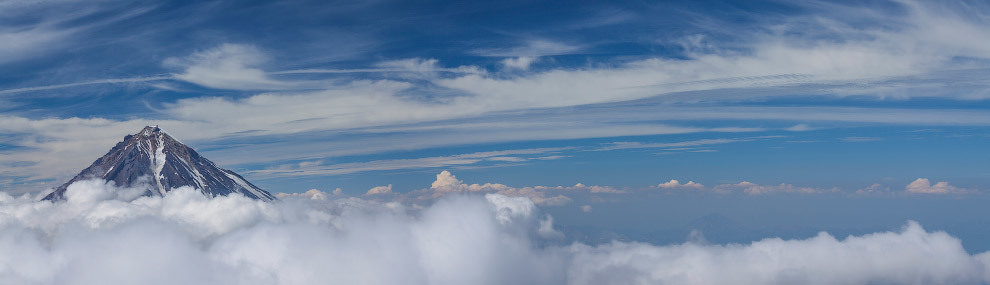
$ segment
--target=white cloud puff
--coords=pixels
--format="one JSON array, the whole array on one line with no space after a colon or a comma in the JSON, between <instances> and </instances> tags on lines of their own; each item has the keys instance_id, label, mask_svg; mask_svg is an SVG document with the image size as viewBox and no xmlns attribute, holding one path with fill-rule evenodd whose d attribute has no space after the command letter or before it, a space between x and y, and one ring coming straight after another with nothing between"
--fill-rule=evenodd
<instances>
[{"instance_id":1,"label":"white cloud puff","mask_svg":"<svg viewBox=\"0 0 990 285\"><path fill-rule=\"evenodd\" d=\"M669 189L674 188L691 188L700 189L704 188L704 184L697 183L692 181L682 184L677 180L672 179L668 182L658 184L659 188Z\"/></svg>"},{"instance_id":2,"label":"white cloud puff","mask_svg":"<svg viewBox=\"0 0 990 285\"><path fill-rule=\"evenodd\" d=\"M910 193L935 194L945 194L949 193L960 192L960 190L954 186L950 185L945 181L937 182L936 184L932 185L928 178L918 178L910 183L906 186L905 190Z\"/></svg>"},{"instance_id":3,"label":"white cloud puff","mask_svg":"<svg viewBox=\"0 0 990 285\"><path fill-rule=\"evenodd\" d=\"M370 189L364 194L366 195L379 195L392 194L392 184L389 184L385 186L377 186Z\"/></svg>"},{"instance_id":4,"label":"white cloud puff","mask_svg":"<svg viewBox=\"0 0 990 285\"><path fill-rule=\"evenodd\" d=\"M328 197L327 193L316 189L310 189L305 192L301 193L278 193L275 195L279 198L298 197L305 197L314 200L326 200ZM340 195L342 191L340 188L334 189L333 195Z\"/></svg>"},{"instance_id":5,"label":"white cloud puff","mask_svg":"<svg viewBox=\"0 0 990 285\"><path fill-rule=\"evenodd\" d=\"M825 233L801 241L770 238L748 244L715 245L690 243L663 246L616 241L598 246L554 243L561 234L553 229L552 219L527 198L498 195L445 197L420 210L393 203L382 203L355 198L319 200L303 196L287 196L276 202L260 202L238 195L210 199L191 188L178 188L162 197L141 197L128 201L113 193L121 189L100 181L73 185L67 202L53 203L0 193L0 281L11 284L520 284L972 284L990 282L990 253L968 254L957 239L943 232L928 232L912 221L901 230L838 239Z\"/></svg>"},{"instance_id":6,"label":"white cloud puff","mask_svg":"<svg viewBox=\"0 0 990 285\"><path fill-rule=\"evenodd\" d=\"M507 196L516 197L525 197L533 200L536 204L541 205L559 206L570 203L573 199L564 194L604 194L609 193L616 194L625 192L609 186L587 185L580 183L568 187L562 186L553 186L555 187L541 186L513 187L497 183L473 184L465 184L462 180L458 180L451 172L445 170L437 175L437 179L432 183L431 188L424 191L409 193L412 195L422 195L423 198L437 198L450 193L495 193Z\"/></svg>"}]
</instances>

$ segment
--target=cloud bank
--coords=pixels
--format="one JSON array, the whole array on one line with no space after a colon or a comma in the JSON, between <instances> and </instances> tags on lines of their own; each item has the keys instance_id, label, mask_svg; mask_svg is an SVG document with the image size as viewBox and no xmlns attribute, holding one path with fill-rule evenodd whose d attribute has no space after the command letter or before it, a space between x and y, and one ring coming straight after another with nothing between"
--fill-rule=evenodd
<instances>
[{"instance_id":1,"label":"cloud bank","mask_svg":"<svg viewBox=\"0 0 990 285\"><path fill-rule=\"evenodd\" d=\"M125 189L97 180L72 184L65 203L36 202L29 196L14 197L0 192L0 279L11 284L377 284L876 284L976 284L990 281L990 253L968 255L959 240L943 232L929 232L913 221L899 231L838 238L825 233L803 240L766 239L748 244L713 245L695 242L669 245L617 242L597 246L556 243L561 234L553 229L552 219L527 198L490 194L483 196L447 196L423 208L351 198L330 199L336 195L281 196L283 200L268 204L237 195L209 199L190 188L178 188L163 197L130 197Z\"/></svg>"}]
</instances>

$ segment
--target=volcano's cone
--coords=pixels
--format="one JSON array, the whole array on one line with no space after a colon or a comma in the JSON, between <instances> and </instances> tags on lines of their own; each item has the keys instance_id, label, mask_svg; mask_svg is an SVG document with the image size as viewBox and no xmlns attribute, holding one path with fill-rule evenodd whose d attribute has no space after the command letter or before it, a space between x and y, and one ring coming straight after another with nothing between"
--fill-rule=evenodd
<instances>
[{"instance_id":1,"label":"volcano's cone","mask_svg":"<svg viewBox=\"0 0 990 285\"><path fill-rule=\"evenodd\" d=\"M61 185L43 199L46 200L62 200L68 186L75 181L98 178L115 182L119 187L147 187L146 195L161 196L172 189L184 186L191 186L212 197L234 193L239 193L252 198L268 201L275 200L274 196L247 181L234 172L217 167L213 162L201 156L194 150L174 139L156 126L148 126L136 134L127 136L106 154L65 184Z\"/></svg>"}]
</instances>

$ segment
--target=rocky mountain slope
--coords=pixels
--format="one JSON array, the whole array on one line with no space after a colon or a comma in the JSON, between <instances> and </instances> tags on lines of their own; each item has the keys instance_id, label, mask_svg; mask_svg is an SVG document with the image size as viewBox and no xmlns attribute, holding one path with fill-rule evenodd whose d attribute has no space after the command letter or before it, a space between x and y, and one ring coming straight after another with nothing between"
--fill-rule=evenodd
<instances>
[{"instance_id":1,"label":"rocky mountain slope","mask_svg":"<svg viewBox=\"0 0 990 285\"><path fill-rule=\"evenodd\" d=\"M191 186L212 197L234 193L239 193L251 198L269 201L276 199L273 195L259 188L232 171L217 167L213 162L199 155L196 151L173 138L156 126L148 126L136 134L127 136L106 154L76 176L47 195L43 200L63 200L67 187L75 181L97 178L115 182L117 186L130 187L147 187L146 195L162 195L174 188L185 186Z\"/></svg>"}]
</instances>

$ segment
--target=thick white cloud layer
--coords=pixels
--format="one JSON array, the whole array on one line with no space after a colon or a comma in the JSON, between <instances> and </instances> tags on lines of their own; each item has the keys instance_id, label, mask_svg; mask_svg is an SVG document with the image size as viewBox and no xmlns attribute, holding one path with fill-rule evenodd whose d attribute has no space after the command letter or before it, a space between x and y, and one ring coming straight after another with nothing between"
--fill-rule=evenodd
<instances>
[{"instance_id":1,"label":"thick white cloud layer","mask_svg":"<svg viewBox=\"0 0 990 285\"><path fill-rule=\"evenodd\" d=\"M238 195L209 199L190 188L177 188L164 197L129 197L126 190L97 180L73 184L66 203L37 202L29 196L13 197L0 192L0 284L516 284L978 284L990 281L990 253L971 255L964 250L959 240L943 232L928 232L912 221L901 230L839 239L825 233L803 240L766 239L745 245L714 245L695 243L662 246L639 243L614 242L596 247L582 244L559 245L554 242L561 234L553 229L552 219L527 198L498 195L446 197L423 209L408 208L398 203L383 203L354 198L328 199L329 195L282 196L283 200L272 203L259 202Z\"/></svg>"}]
</instances>

